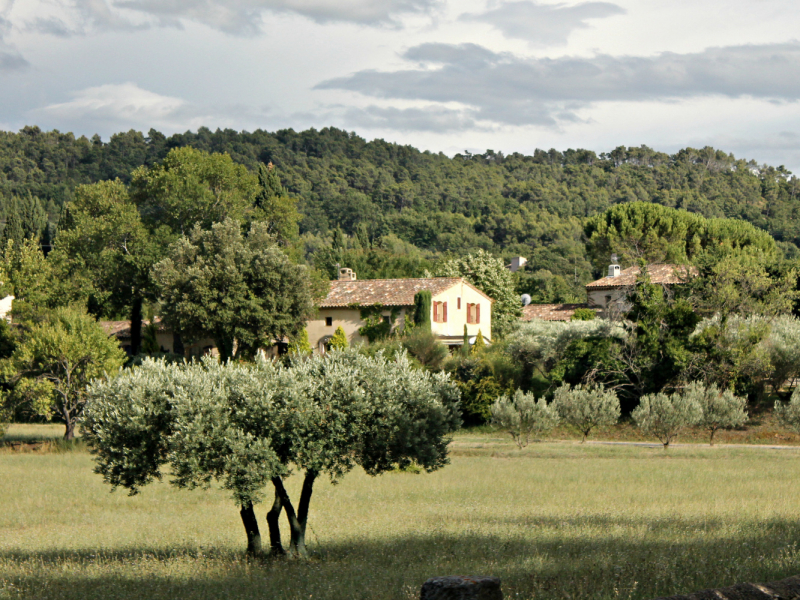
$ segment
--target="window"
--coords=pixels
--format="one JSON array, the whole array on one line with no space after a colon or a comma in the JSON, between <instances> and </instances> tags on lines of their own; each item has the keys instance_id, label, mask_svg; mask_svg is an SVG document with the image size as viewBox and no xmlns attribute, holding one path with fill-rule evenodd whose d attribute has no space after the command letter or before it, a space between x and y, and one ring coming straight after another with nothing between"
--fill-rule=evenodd
<instances>
[{"instance_id":1,"label":"window","mask_svg":"<svg viewBox=\"0 0 800 600\"><path fill-rule=\"evenodd\" d=\"M325 322L326 320L326 326L332 326L333 322L332 317L326 317Z\"/></svg>"},{"instance_id":2,"label":"window","mask_svg":"<svg viewBox=\"0 0 800 600\"><path fill-rule=\"evenodd\" d=\"M382 317L382 321L387 324L391 322L391 317L388 315L383 315Z\"/></svg>"},{"instance_id":3,"label":"window","mask_svg":"<svg viewBox=\"0 0 800 600\"><path fill-rule=\"evenodd\" d=\"M433 302L433 321L439 323L447 323L447 302Z\"/></svg>"},{"instance_id":4,"label":"window","mask_svg":"<svg viewBox=\"0 0 800 600\"><path fill-rule=\"evenodd\" d=\"M467 324L480 324L480 304L467 303Z\"/></svg>"}]
</instances>

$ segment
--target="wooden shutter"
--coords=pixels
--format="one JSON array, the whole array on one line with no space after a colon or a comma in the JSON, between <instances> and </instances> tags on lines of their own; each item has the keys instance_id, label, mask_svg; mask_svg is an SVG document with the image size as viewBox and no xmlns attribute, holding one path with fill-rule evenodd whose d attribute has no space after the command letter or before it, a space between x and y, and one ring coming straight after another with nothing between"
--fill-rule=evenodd
<instances>
[{"instance_id":1,"label":"wooden shutter","mask_svg":"<svg viewBox=\"0 0 800 600\"><path fill-rule=\"evenodd\" d=\"M443 312L443 318L442 322L446 323L447 321L447 302L443 302L442 304Z\"/></svg>"},{"instance_id":2,"label":"wooden shutter","mask_svg":"<svg viewBox=\"0 0 800 600\"><path fill-rule=\"evenodd\" d=\"M438 302L433 302L433 322L438 322Z\"/></svg>"},{"instance_id":3,"label":"wooden shutter","mask_svg":"<svg viewBox=\"0 0 800 600\"><path fill-rule=\"evenodd\" d=\"M457 309L460 310L461 308L461 297L458 297L457 302Z\"/></svg>"},{"instance_id":4,"label":"wooden shutter","mask_svg":"<svg viewBox=\"0 0 800 600\"><path fill-rule=\"evenodd\" d=\"M475 307L475 311L476 315L475 318L475 322L476 324L480 324L480 304L476 304Z\"/></svg>"}]
</instances>

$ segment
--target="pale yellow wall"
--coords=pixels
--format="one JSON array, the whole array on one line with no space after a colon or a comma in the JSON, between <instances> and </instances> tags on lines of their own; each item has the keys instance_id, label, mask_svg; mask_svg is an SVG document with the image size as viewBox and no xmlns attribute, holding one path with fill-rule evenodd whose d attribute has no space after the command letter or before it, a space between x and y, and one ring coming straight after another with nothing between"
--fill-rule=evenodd
<instances>
[{"instance_id":1,"label":"pale yellow wall","mask_svg":"<svg viewBox=\"0 0 800 600\"><path fill-rule=\"evenodd\" d=\"M432 323L432 332L439 336L446 337L463 337L465 323L469 336L476 336L479 329L484 338L491 340L491 301L468 285L461 283L431 298L435 302L447 302L447 323ZM480 304L480 324L467 324L467 303ZM457 309L459 296L461 299L461 309Z\"/></svg>"},{"instance_id":2,"label":"pale yellow wall","mask_svg":"<svg viewBox=\"0 0 800 600\"><path fill-rule=\"evenodd\" d=\"M359 309L345 308L320 308L317 316L313 319L308 321L306 329L308 333L309 342L315 352L319 350L321 340L334 335L337 327L342 326L350 345L360 342L368 341L357 332L363 325ZM332 317L332 326L326 326L326 317ZM392 310L386 309L385 314L390 315Z\"/></svg>"}]
</instances>

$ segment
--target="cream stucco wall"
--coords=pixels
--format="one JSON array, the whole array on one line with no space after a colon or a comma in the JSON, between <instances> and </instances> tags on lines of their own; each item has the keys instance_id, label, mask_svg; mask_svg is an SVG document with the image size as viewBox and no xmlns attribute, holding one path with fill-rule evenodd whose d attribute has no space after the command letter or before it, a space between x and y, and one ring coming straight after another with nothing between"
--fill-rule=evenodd
<instances>
[{"instance_id":1,"label":"cream stucco wall","mask_svg":"<svg viewBox=\"0 0 800 600\"><path fill-rule=\"evenodd\" d=\"M350 344L368 341L357 332L363 325L359 309L347 308L320 308L317 316L313 319L308 321L306 329L308 333L309 342L315 352L319 351L320 342L333 335L338 327L342 327ZM326 320L329 316L332 320L332 325L326 326ZM390 315L392 311L387 308L383 314Z\"/></svg>"},{"instance_id":2,"label":"cream stucco wall","mask_svg":"<svg viewBox=\"0 0 800 600\"><path fill-rule=\"evenodd\" d=\"M459 284L431 298L433 302L447 302L447 323L433 322L433 314L431 314L432 332L445 342L451 341L460 345L466 323L469 336L476 336L479 330L484 338L491 341L491 301L466 284ZM319 352L322 343L335 333L338 326L342 327L351 345L361 342L367 343L367 339L361 336L358 331L364 324L360 316L360 310L352 308L320 308L317 316L307 323L309 342L315 352ZM480 324L467 324L467 307L468 303L480 304ZM393 327L403 329L406 311L413 307L402 308ZM392 307L387 307L380 313L384 316L391 316ZM332 324L326 326L326 320L330 316ZM458 309L458 298L461 298L461 308Z\"/></svg>"},{"instance_id":3,"label":"cream stucco wall","mask_svg":"<svg viewBox=\"0 0 800 600\"><path fill-rule=\"evenodd\" d=\"M432 332L441 337L463 339L464 327L466 323L469 336L476 336L479 330L484 338L491 341L491 301L467 284L461 283L431 298L435 302L447 302L447 323L432 323ZM480 324L467 324L467 303L480 304ZM461 297L461 308L458 310L458 301Z\"/></svg>"}]
</instances>

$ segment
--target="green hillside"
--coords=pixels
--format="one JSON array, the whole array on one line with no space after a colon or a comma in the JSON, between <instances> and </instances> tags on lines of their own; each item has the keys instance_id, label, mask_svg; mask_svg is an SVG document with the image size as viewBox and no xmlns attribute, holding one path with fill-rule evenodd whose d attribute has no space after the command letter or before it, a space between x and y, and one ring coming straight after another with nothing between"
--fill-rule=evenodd
<instances>
[{"instance_id":1,"label":"green hillside","mask_svg":"<svg viewBox=\"0 0 800 600\"><path fill-rule=\"evenodd\" d=\"M191 146L211 152L226 152L250 169L271 161L277 168L284 186L297 200L302 219L300 229L306 258L324 268L344 256L371 275L417 274L441 254L457 254L482 248L506 257L521 255L530 258L529 272L544 269L566 281L573 290L599 273L605 258L587 253L584 235L585 219L617 204L642 201L683 209L711 218L739 218L769 232L788 256L796 256L800 242L800 182L784 169L756 165L712 148L685 149L671 156L648 148L617 148L603 155L584 150L536 150L533 155L505 154L488 150L483 155L457 154L453 158L379 140L368 142L354 134L331 128L315 131L241 132L204 129L166 137L156 131L117 133L107 142L28 126L18 133L0 132L0 194L4 218L14 198L41 206L54 224L76 185L115 178L128 182L135 167L157 163L174 147Z\"/></svg>"}]
</instances>

